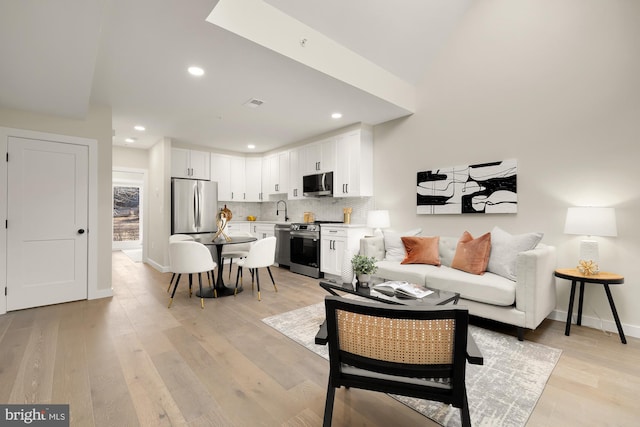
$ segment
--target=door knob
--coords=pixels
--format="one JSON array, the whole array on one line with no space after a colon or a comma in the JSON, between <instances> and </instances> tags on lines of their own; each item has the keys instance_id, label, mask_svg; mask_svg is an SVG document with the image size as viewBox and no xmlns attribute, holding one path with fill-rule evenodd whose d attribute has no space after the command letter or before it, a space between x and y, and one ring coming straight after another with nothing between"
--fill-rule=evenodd
<instances>
[{"instance_id":1,"label":"door knob","mask_svg":"<svg viewBox=\"0 0 640 427\"><path fill-rule=\"evenodd\" d=\"M83 229L78 229L78 234L84 234L85 230Z\"/></svg>"}]
</instances>

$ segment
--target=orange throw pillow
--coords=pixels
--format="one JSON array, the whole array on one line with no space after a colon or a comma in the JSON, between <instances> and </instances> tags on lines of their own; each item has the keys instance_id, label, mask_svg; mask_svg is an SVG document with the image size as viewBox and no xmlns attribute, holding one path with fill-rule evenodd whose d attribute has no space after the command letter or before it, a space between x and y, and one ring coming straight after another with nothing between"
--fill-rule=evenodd
<instances>
[{"instance_id":1,"label":"orange throw pillow","mask_svg":"<svg viewBox=\"0 0 640 427\"><path fill-rule=\"evenodd\" d=\"M407 255L401 263L402 264L426 264L440 266L441 264L439 256L439 237L421 237L405 236L401 238L406 250Z\"/></svg>"},{"instance_id":2,"label":"orange throw pillow","mask_svg":"<svg viewBox=\"0 0 640 427\"><path fill-rule=\"evenodd\" d=\"M488 263L491 247L491 234L487 233L475 239L472 236L469 232L465 231L457 244L456 252L451 267L457 269L474 274L479 275L483 274L486 270Z\"/></svg>"}]
</instances>

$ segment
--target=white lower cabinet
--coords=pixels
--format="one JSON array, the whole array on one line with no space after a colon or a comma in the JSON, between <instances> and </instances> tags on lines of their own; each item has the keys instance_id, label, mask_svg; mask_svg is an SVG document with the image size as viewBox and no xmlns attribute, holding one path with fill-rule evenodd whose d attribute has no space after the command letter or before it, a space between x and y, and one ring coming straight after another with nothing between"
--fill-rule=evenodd
<instances>
[{"instance_id":1,"label":"white lower cabinet","mask_svg":"<svg viewBox=\"0 0 640 427\"><path fill-rule=\"evenodd\" d=\"M321 271L327 275L340 276L342 273L342 267L344 262L351 262L345 259L345 249L355 254L359 249L360 239L367 234L368 229L364 227L352 227L329 226L321 225Z\"/></svg>"},{"instance_id":2,"label":"white lower cabinet","mask_svg":"<svg viewBox=\"0 0 640 427\"><path fill-rule=\"evenodd\" d=\"M226 234L230 235L239 234L243 234L250 233L250 223L245 221L235 221L231 222L228 222L225 230Z\"/></svg>"},{"instance_id":3,"label":"white lower cabinet","mask_svg":"<svg viewBox=\"0 0 640 427\"><path fill-rule=\"evenodd\" d=\"M266 238L266 237L275 236L275 223L251 223L250 227L250 231L252 235L258 239L258 240Z\"/></svg>"}]
</instances>

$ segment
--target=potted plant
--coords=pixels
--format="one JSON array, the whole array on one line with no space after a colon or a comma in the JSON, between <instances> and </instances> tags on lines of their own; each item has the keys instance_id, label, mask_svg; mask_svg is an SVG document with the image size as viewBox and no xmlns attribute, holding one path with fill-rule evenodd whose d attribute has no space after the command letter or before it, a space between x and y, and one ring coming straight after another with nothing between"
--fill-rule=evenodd
<instances>
[{"instance_id":1,"label":"potted plant","mask_svg":"<svg viewBox=\"0 0 640 427\"><path fill-rule=\"evenodd\" d=\"M355 273L361 285L366 286L371 279L371 275L377 271L376 260L374 257L369 257L357 254L353 256L351 261L353 268L354 273Z\"/></svg>"}]
</instances>

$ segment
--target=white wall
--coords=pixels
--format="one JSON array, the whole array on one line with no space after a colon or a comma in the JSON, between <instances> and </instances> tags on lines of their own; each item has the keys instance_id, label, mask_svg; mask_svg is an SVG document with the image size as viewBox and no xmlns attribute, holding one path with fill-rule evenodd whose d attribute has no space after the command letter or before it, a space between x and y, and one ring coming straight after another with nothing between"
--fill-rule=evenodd
<instances>
[{"instance_id":1,"label":"white wall","mask_svg":"<svg viewBox=\"0 0 640 427\"><path fill-rule=\"evenodd\" d=\"M33 113L10 109L0 109L0 126L28 130L94 139L98 141L98 225L90 231L98 234L98 245L97 288L93 294L110 296L112 274L111 267L111 219L112 215L111 184L112 135L111 108L91 106L85 120L79 120Z\"/></svg>"},{"instance_id":2,"label":"white wall","mask_svg":"<svg viewBox=\"0 0 640 427\"><path fill-rule=\"evenodd\" d=\"M148 244L147 253L147 262L155 268L164 272L168 266L168 241L170 233L171 207L171 177L171 139L163 138L148 150L149 172L147 198L149 209L148 222L148 235L146 240Z\"/></svg>"},{"instance_id":3,"label":"white wall","mask_svg":"<svg viewBox=\"0 0 640 427\"><path fill-rule=\"evenodd\" d=\"M145 149L140 149L118 146L112 146L112 160L113 168L147 169L149 166L149 152Z\"/></svg>"},{"instance_id":4,"label":"white wall","mask_svg":"<svg viewBox=\"0 0 640 427\"><path fill-rule=\"evenodd\" d=\"M466 229L475 235L489 231L495 224L512 233L544 231L544 242L558 247L558 267L575 267L581 236L563 235L566 207L577 205L611 206L617 208L618 238L600 238L601 269L624 274L626 284L611 287L626 332L639 336L640 328L640 228L637 221L640 211L639 173L640 142L640 2L616 0L558 0L553 2L533 0L483 0L474 3L456 32L419 86L419 107L414 115L375 127L375 165L378 172L375 179L376 209L390 209L392 226L398 230L421 226L426 234L459 236ZM434 168L509 159L518 159L518 213L514 215L416 215L416 172ZM612 317L602 286L588 285L585 294L584 316L611 321ZM570 283L558 279L558 311L566 313Z\"/></svg>"}]
</instances>

